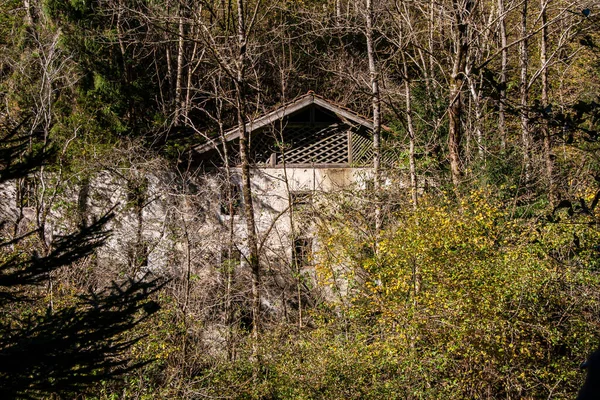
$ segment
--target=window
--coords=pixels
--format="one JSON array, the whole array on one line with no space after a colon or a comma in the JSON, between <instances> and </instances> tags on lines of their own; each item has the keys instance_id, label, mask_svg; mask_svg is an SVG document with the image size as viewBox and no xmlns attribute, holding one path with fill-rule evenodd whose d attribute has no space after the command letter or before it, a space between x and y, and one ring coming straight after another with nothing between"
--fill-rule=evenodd
<instances>
[{"instance_id":1,"label":"window","mask_svg":"<svg viewBox=\"0 0 600 400\"><path fill-rule=\"evenodd\" d=\"M127 250L127 254L128 262L129 266L135 269L149 266L148 265L149 253L149 249L148 244L144 241L139 242L131 243L130 244Z\"/></svg>"},{"instance_id":2,"label":"window","mask_svg":"<svg viewBox=\"0 0 600 400\"><path fill-rule=\"evenodd\" d=\"M231 184L224 183L221 187L219 206L220 208L220 213L224 215L234 216L239 210L241 203L242 196L240 189L238 185L234 183L229 183Z\"/></svg>"},{"instance_id":3,"label":"window","mask_svg":"<svg viewBox=\"0 0 600 400\"><path fill-rule=\"evenodd\" d=\"M313 242L311 238L298 238L294 240L292 252L292 265L297 268L305 267L311 265L312 257L312 246Z\"/></svg>"},{"instance_id":4,"label":"window","mask_svg":"<svg viewBox=\"0 0 600 400\"><path fill-rule=\"evenodd\" d=\"M82 225L86 225L87 221L88 211L88 204L90 188L90 182L89 178L84 178L81 183L78 194L77 204L77 208L79 216L80 221Z\"/></svg>"},{"instance_id":5,"label":"window","mask_svg":"<svg viewBox=\"0 0 600 400\"><path fill-rule=\"evenodd\" d=\"M304 211L311 206L312 202L312 191L297 191L290 193L291 197L292 207L294 212Z\"/></svg>"},{"instance_id":6,"label":"window","mask_svg":"<svg viewBox=\"0 0 600 400\"><path fill-rule=\"evenodd\" d=\"M19 182L18 191L18 201L20 207L35 207L36 193L35 183L33 179L28 176Z\"/></svg>"},{"instance_id":7,"label":"window","mask_svg":"<svg viewBox=\"0 0 600 400\"><path fill-rule=\"evenodd\" d=\"M144 177L140 178L134 178L127 180L127 200L128 204L138 211L144 208L146 204L149 185L148 179Z\"/></svg>"},{"instance_id":8,"label":"window","mask_svg":"<svg viewBox=\"0 0 600 400\"><path fill-rule=\"evenodd\" d=\"M235 268L239 266L241 262L241 253L238 248L233 248L229 249L225 247L221 249L221 255L220 264L223 271L228 272L234 272Z\"/></svg>"}]
</instances>

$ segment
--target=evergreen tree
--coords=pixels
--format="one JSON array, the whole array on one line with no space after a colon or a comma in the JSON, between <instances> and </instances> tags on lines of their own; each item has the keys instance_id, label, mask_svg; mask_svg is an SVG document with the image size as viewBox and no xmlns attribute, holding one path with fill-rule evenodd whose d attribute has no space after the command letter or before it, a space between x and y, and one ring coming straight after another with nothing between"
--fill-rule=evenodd
<instances>
[{"instance_id":1,"label":"evergreen tree","mask_svg":"<svg viewBox=\"0 0 600 400\"><path fill-rule=\"evenodd\" d=\"M148 277L117 283L98 292L78 296L77 303L60 308L50 307L44 312L38 313L34 311L41 300L35 289L48 283L52 274L92 254L107 238L106 224L114 215L108 213L89 226L81 226L79 230L60 237L52 243L48 254L43 258L23 244L37 232L29 232L16 238L0 237L0 307L2 311L0 321L0 398L38 398L54 394L67 395L85 391L92 384L119 376L143 365L145 363L130 363L124 353L140 338L127 335L135 326L158 310L158 304L149 298L162 287L161 279ZM26 177L48 161L54 152L50 146L31 152L26 151L30 137L21 133L22 123L11 129L3 129L0 151L0 185Z\"/></svg>"}]
</instances>

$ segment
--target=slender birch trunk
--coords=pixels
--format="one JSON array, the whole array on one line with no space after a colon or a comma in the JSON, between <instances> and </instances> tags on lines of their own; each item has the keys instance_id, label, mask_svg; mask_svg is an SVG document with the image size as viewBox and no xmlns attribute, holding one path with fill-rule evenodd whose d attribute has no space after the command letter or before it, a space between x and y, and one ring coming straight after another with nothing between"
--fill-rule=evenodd
<instances>
[{"instance_id":1,"label":"slender birch trunk","mask_svg":"<svg viewBox=\"0 0 600 400\"><path fill-rule=\"evenodd\" d=\"M428 67L424 63L424 70L428 70L428 78L426 86L427 92L427 105L431 114L434 115L434 101L435 97L434 92L434 86L433 79L435 79L435 60L434 56L435 52L434 50L435 46L434 42L435 22L435 8L436 4L435 0L430 0L429 4L428 39Z\"/></svg>"},{"instance_id":2,"label":"slender birch trunk","mask_svg":"<svg viewBox=\"0 0 600 400\"><path fill-rule=\"evenodd\" d=\"M461 93L463 82L463 76L461 72L461 60L462 56L460 50L454 62L453 70L450 77L449 106L448 110L449 128L448 144L450 164L452 179L455 189L459 186L462 176L462 171L460 157L460 148L462 137L461 117L462 113L462 100Z\"/></svg>"},{"instance_id":3,"label":"slender birch trunk","mask_svg":"<svg viewBox=\"0 0 600 400\"><path fill-rule=\"evenodd\" d=\"M527 18L528 0L523 0L521 19L521 35L522 39L519 50L520 56L520 94L521 116L521 128L523 152L523 165L525 182L529 183L531 176L531 140L529 128L528 96L529 92L528 77L528 64L529 60L528 53L527 26Z\"/></svg>"},{"instance_id":4,"label":"slender birch trunk","mask_svg":"<svg viewBox=\"0 0 600 400\"><path fill-rule=\"evenodd\" d=\"M373 157L374 183L376 201L375 210L375 232L377 237L382 226L381 217L381 207L379 197L381 188L380 165L380 142L381 122L380 118L381 104L379 88L379 77L375 60L373 37L373 0L366 0L366 37L372 98L373 126Z\"/></svg>"},{"instance_id":5,"label":"slender birch trunk","mask_svg":"<svg viewBox=\"0 0 600 400\"><path fill-rule=\"evenodd\" d=\"M498 9L499 21L500 39L502 48L501 53L501 67L499 79L499 98L498 121L498 129L500 134L501 148L503 152L506 150L506 142L505 109L506 95L507 75L508 57L507 38L505 18L504 0L498 0Z\"/></svg>"},{"instance_id":6,"label":"slender birch trunk","mask_svg":"<svg viewBox=\"0 0 600 400\"><path fill-rule=\"evenodd\" d=\"M412 117L412 109L411 88L408 76L408 68L405 55L403 51L402 56L404 75L405 102L406 110L406 119L409 136L409 167L411 190L411 196L413 204L413 208L416 210L418 206L417 178L415 156L415 132Z\"/></svg>"},{"instance_id":7,"label":"slender birch trunk","mask_svg":"<svg viewBox=\"0 0 600 400\"><path fill-rule=\"evenodd\" d=\"M290 229L290 240L292 256L292 262L291 269L296 276L296 296L298 304L298 327L300 330L303 326L303 310L301 265L295 261L298 259L294 242L296 240L298 233L296 227L296 222L294 206L294 200L292 197L292 190L291 190L289 177L287 171L287 164L285 146L282 146L281 156L282 168L284 176L284 183L286 188ZM278 136L279 143L283 144L285 139L283 133L284 127L280 120Z\"/></svg>"},{"instance_id":8,"label":"slender birch trunk","mask_svg":"<svg viewBox=\"0 0 600 400\"><path fill-rule=\"evenodd\" d=\"M182 107L182 88L183 74L184 44L184 19L182 6L180 5L179 13L178 28L178 47L177 60L175 96L175 117L174 119L175 125L179 125L181 121Z\"/></svg>"},{"instance_id":9,"label":"slender birch trunk","mask_svg":"<svg viewBox=\"0 0 600 400\"><path fill-rule=\"evenodd\" d=\"M541 99L542 107L545 113L549 103L549 94L548 71L547 64L548 60L547 53L548 42L547 21L547 10L548 0L541 0L541 21L542 25L540 49L541 79ZM548 196L551 206L555 201L553 173L553 164L551 156L551 133L547 121L543 120L542 125L542 129L544 152L546 176L548 187Z\"/></svg>"},{"instance_id":10,"label":"slender birch trunk","mask_svg":"<svg viewBox=\"0 0 600 400\"><path fill-rule=\"evenodd\" d=\"M468 82L474 109L475 115L475 119L473 123L473 129L475 132L475 140L476 138L478 156L481 161L485 160L484 159L483 134L481 126L482 115L481 98L481 94L479 89L475 81L475 77L471 77Z\"/></svg>"},{"instance_id":11,"label":"slender birch trunk","mask_svg":"<svg viewBox=\"0 0 600 400\"><path fill-rule=\"evenodd\" d=\"M469 46L467 34L468 26L466 19L470 12L472 5L470 1L463 5L454 0L454 14L456 30L455 54L451 73L449 81L450 85L448 114L449 122L449 131L448 142L450 165L453 185L457 190L462 178L462 169L460 155L462 136L461 120L463 109L462 93L465 76L466 59Z\"/></svg>"}]
</instances>

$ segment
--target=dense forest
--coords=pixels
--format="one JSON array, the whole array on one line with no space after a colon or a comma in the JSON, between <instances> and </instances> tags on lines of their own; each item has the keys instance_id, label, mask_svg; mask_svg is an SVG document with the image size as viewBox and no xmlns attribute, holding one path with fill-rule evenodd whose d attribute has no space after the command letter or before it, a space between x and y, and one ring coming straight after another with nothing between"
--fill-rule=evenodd
<instances>
[{"instance_id":1,"label":"dense forest","mask_svg":"<svg viewBox=\"0 0 600 400\"><path fill-rule=\"evenodd\" d=\"M3 193L16 186L17 205L0 204L0 392L3 398L171 398L359 399L574 398L586 377L578 366L600 343L600 166L600 4L587 0L270 0L3 0L0 4L0 181ZM273 264L260 241L264 234L254 223L247 136L245 122L311 91L372 120L374 182L366 188L323 194L326 200L305 213L313 218L319 245L311 275L290 267L275 296ZM224 137L227 128L240 128L242 194L248 230L244 270L196 256L205 253L211 238L191 235L200 217L185 210L203 201L191 147ZM131 213L133 222L152 201L145 194L149 175L171 171L173 197L191 199L168 214L178 225L167 233L181 244L167 271L144 270L141 222L131 230L138 240L130 251L128 264L103 266L95 256L110 238L114 214ZM80 189L112 167L128 182L128 200L93 216L86 215ZM282 295L281 311L264 310L263 298ZM57 214L61 219L60 235L55 229Z\"/></svg>"}]
</instances>

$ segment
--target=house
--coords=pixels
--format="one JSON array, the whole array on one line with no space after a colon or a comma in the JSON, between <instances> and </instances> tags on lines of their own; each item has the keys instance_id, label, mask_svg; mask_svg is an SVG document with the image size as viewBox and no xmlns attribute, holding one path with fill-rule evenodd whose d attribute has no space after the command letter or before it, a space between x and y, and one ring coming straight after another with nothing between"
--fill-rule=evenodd
<instances>
[{"instance_id":1,"label":"house","mask_svg":"<svg viewBox=\"0 0 600 400\"><path fill-rule=\"evenodd\" d=\"M184 172L175 169L162 158L141 157L130 162L102 167L92 173L57 176L51 171L37 172L21 183L9 182L0 189L0 226L9 234L20 235L36 228L36 215L47 211L46 231L49 244L63 232L71 232L111 210L115 215L107 227L113 233L96 254L77 267L82 272L79 276L92 287L105 287L116 277L137 277L148 271L172 276L174 290L187 290L194 284L190 304L195 304L194 317L205 321L201 331L191 334L207 343L207 349L222 349L229 334L223 322L233 319L242 327L248 324L250 308L250 269L245 267L246 224L243 219L238 152L240 133L236 128L225 133L225 148L220 140L199 144L192 149L193 158L199 168ZM343 193L342 197L355 195L372 183L372 121L311 92L264 115L249 121L246 127L250 140L251 180L260 250L261 272L261 309L273 318L295 318L307 304L331 297L327 289L313 285L315 258L320 246L314 225L327 205L329 193ZM45 192L57 194L38 202L40 191L35 182L52 182L56 188ZM231 177L225 179L223 149L227 149ZM114 149L121 155L136 154L140 148Z\"/></svg>"},{"instance_id":2,"label":"house","mask_svg":"<svg viewBox=\"0 0 600 400\"><path fill-rule=\"evenodd\" d=\"M188 276L202 282L207 298L218 292L228 278L224 271L235 269L241 282L248 270L244 266L246 227L242 215L238 150L240 133L235 127L224 135L232 179L224 179L223 144L217 140L199 144L191 150L199 171L185 178L159 158L106 167L84 177L75 172L72 176L57 177L44 170L44 179L56 185L55 196L43 203L31 201L37 192L33 183L42 180L40 171L30 181L6 183L0 190L0 222L9 235L23 233L35 228L36 213L49 211L46 226L49 244L53 236L72 231L111 210L115 215L108 227L113 233L91 262L98 265L107 278L121 274L131 276L147 270L175 276ZM367 188L372 182L372 121L310 92L262 116L250 120L246 127L250 137L251 179L263 270L269 271L263 299L266 308L281 309L282 293L295 285L298 270L310 273L319 244L313 227L325 194L341 190ZM128 149L118 149L124 155Z\"/></svg>"},{"instance_id":3,"label":"house","mask_svg":"<svg viewBox=\"0 0 600 400\"><path fill-rule=\"evenodd\" d=\"M346 108L333 103L313 93L309 93L247 123L246 127L249 137L249 153L252 165L251 180L258 233L264 244L263 253L268 260L290 260L292 265L309 265L312 253L318 245L313 236L311 219L315 214L305 211L314 207L319 194L351 187L366 188L372 181L372 166L373 153L372 136L373 122ZM232 202L236 208L240 207L239 129L235 128L225 133L224 140L217 139L193 147L195 159L208 176L218 174L226 164L223 154L228 154L228 161L232 174L232 188L222 184L221 199L227 199L226 191L232 190L235 198ZM236 232L243 232L244 228L241 217L231 216L228 208L223 200L217 209L222 219L237 218L234 223ZM293 220L289 214L295 214Z\"/></svg>"}]
</instances>

